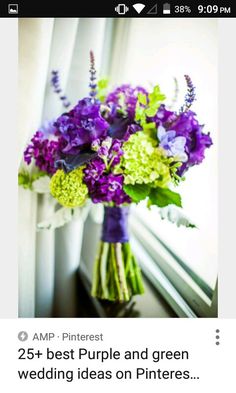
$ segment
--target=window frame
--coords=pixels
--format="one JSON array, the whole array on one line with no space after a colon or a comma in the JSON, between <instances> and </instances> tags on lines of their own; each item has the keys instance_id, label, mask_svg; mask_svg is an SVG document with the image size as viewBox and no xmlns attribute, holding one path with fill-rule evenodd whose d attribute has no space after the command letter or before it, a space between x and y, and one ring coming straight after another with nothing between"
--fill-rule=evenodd
<instances>
[{"instance_id":1,"label":"window frame","mask_svg":"<svg viewBox=\"0 0 236 393\"><path fill-rule=\"evenodd\" d=\"M210 298L189 273L184 268L174 256L175 254L157 238L138 215L134 210L130 219L130 225L132 233L136 241L135 249L139 243L150 259L146 264L145 257L141 262L142 268L144 272L149 278L153 284L159 291L164 282L164 279L167 280L182 298L182 302L188 305L194 314L199 317L217 317L217 282L213 292L212 293L212 298ZM176 292L170 291L166 290L162 294L171 306L175 305L175 300L172 296L176 296ZM137 253L137 257L141 253L140 249ZM185 317L191 317L187 312ZM152 273L154 275L153 280L151 277ZM158 280L162 280L159 284ZM162 276L157 272L162 273Z\"/></svg>"}]
</instances>

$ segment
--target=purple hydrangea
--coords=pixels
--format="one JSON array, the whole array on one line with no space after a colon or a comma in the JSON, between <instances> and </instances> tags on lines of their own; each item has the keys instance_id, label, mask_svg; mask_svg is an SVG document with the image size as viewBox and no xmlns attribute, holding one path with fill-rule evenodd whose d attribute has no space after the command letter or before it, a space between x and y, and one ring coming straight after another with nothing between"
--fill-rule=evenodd
<instances>
[{"instance_id":1,"label":"purple hydrangea","mask_svg":"<svg viewBox=\"0 0 236 393\"><path fill-rule=\"evenodd\" d=\"M51 140L47 139L42 131L37 131L32 138L30 143L24 152L24 161L29 165L34 158L35 164L40 170L45 172L50 175L54 174L56 170L54 164L58 154L59 148L59 142L55 140Z\"/></svg>"},{"instance_id":2,"label":"purple hydrangea","mask_svg":"<svg viewBox=\"0 0 236 393\"><path fill-rule=\"evenodd\" d=\"M109 125L105 119L100 115L100 103L91 98L85 98L79 102L70 112L64 114L58 118L55 124L57 128L62 147L62 153L71 154L76 154L90 146L93 141L106 135Z\"/></svg>"}]
</instances>

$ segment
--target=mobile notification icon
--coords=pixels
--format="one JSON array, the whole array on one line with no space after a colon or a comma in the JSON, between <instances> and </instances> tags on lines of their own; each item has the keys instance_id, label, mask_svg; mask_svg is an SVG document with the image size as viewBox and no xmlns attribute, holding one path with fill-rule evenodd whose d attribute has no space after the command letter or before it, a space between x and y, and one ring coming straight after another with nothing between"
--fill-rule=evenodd
<instances>
[{"instance_id":1,"label":"mobile notification icon","mask_svg":"<svg viewBox=\"0 0 236 393\"><path fill-rule=\"evenodd\" d=\"M8 4L8 14L18 14L18 4Z\"/></svg>"},{"instance_id":2,"label":"mobile notification icon","mask_svg":"<svg viewBox=\"0 0 236 393\"><path fill-rule=\"evenodd\" d=\"M127 11L128 13L129 9L125 4L119 4L115 7L115 11L120 15L122 15L126 14Z\"/></svg>"}]
</instances>

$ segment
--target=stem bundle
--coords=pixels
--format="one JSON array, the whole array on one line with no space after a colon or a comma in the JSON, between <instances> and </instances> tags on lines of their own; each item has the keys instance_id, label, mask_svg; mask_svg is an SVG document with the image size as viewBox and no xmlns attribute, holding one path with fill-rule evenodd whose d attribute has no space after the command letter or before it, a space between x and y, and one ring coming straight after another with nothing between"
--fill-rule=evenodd
<instances>
[{"instance_id":1,"label":"stem bundle","mask_svg":"<svg viewBox=\"0 0 236 393\"><path fill-rule=\"evenodd\" d=\"M144 293L144 289L142 281L142 277L140 269L131 249L129 242L123 243L110 243L101 241L100 243L96 261L95 260L93 279L92 292L92 296L102 299L113 301L124 302L129 301L133 295L142 294Z\"/></svg>"}]
</instances>

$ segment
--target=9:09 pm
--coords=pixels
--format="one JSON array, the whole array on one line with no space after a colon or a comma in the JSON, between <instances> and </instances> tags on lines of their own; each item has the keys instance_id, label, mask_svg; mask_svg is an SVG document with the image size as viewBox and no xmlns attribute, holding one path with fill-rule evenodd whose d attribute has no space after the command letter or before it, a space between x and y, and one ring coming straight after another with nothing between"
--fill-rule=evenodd
<instances>
[{"instance_id":1,"label":"9:09 pm","mask_svg":"<svg viewBox=\"0 0 236 393\"><path fill-rule=\"evenodd\" d=\"M214 13L220 13L220 14L224 13L228 14L231 13L231 7L226 7L222 6L220 7L217 5L209 5L203 6L205 5L199 5L198 8L198 12L201 13L205 13L209 14Z\"/></svg>"}]
</instances>

